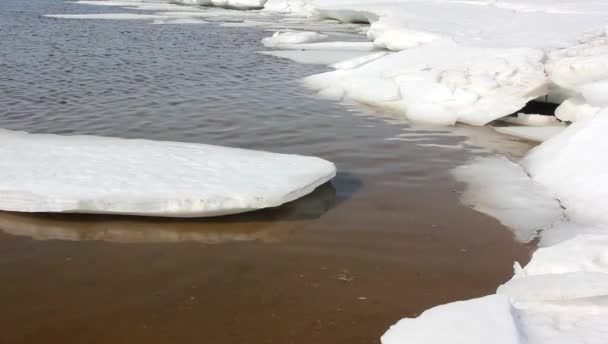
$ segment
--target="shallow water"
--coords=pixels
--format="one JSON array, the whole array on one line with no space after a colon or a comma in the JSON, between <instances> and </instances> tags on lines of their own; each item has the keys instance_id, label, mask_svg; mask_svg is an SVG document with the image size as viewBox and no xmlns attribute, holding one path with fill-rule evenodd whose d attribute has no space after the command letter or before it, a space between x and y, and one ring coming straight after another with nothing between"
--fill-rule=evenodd
<instances>
[{"instance_id":1,"label":"shallow water","mask_svg":"<svg viewBox=\"0 0 608 344\"><path fill-rule=\"evenodd\" d=\"M70 20L41 17L49 13L124 13L126 9L68 4L56 0L0 1L0 128L60 134L89 134L198 142L320 156L335 162L340 172L334 180L303 199L277 209L211 220L177 220L98 216L0 214L0 305L0 342L125 343L375 343L388 326L404 316L413 316L435 304L492 293L497 285L510 278L513 260L526 261L531 248L514 242L512 235L495 221L468 208L457 201L462 187L452 180L448 171L476 154L466 136L495 138L468 128L417 128L376 116L372 112L316 98L298 85L297 79L326 70L321 66L301 65L255 52L261 49L260 39L270 34L262 29L213 25L151 25L146 21Z\"/></svg>"}]
</instances>

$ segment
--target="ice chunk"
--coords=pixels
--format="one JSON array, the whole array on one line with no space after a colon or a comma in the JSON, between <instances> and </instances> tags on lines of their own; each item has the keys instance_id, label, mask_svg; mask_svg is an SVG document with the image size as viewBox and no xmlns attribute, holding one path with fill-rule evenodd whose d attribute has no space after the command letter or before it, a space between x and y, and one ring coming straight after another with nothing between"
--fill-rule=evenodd
<instances>
[{"instance_id":1,"label":"ice chunk","mask_svg":"<svg viewBox=\"0 0 608 344\"><path fill-rule=\"evenodd\" d=\"M328 36L320 33L307 31L289 31L285 32L276 32L270 37L264 38L261 43L266 47L274 47L283 44L294 44L307 43L318 42L326 40Z\"/></svg>"},{"instance_id":2,"label":"ice chunk","mask_svg":"<svg viewBox=\"0 0 608 344\"><path fill-rule=\"evenodd\" d=\"M264 6L264 11L274 12L281 13L289 15L304 16L310 16L314 10L314 6L312 1L306 0L268 0Z\"/></svg>"},{"instance_id":3,"label":"ice chunk","mask_svg":"<svg viewBox=\"0 0 608 344\"><path fill-rule=\"evenodd\" d=\"M608 79L604 80L598 81L584 84L578 87L578 90L582 95L586 102L594 106L599 107L608 107Z\"/></svg>"},{"instance_id":4,"label":"ice chunk","mask_svg":"<svg viewBox=\"0 0 608 344\"><path fill-rule=\"evenodd\" d=\"M577 87L586 84L601 80L608 79L608 37L602 36L576 45L570 46L564 49L557 50L550 53L546 66L547 73L552 82L568 92L561 92L567 94L569 92L571 97L577 95Z\"/></svg>"},{"instance_id":5,"label":"ice chunk","mask_svg":"<svg viewBox=\"0 0 608 344\"><path fill-rule=\"evenodd\" d=\"M604 235L581 235L572 239L550 247L544 247L537 250L534 254L531 260L518 274L519 277L533 275L554 274L558 274L574 272L596 272L608 274L608 236Z\"/></svg>"},{"instance_id":6,"label":"ice chunk","mask_svg":"<svg viewBox=\"0 0 608 344\"><path fill-rule=\"evenodd\" d=\"M26 212L60 212L107 213L177 217L198 217L230 214L277 206L308 194L335 175L335 165L319 158L262 152L199 144L82 136L37 135L18 132L0 131L0 210Z\"/></svg>"},{"instance_id":7,"label":"ice chunk","mask_svg":"<svg viewBox=\"0 0 608 344\"><path fill-rule=\"evenodd\" d=\"M321 94L342 94L346 98L370 105L391 110L405 116L409 121L439 124L451 124L462 122L474 125L482 125L515 112L522 108L528 101L546 93L546 79L541 61L543 54L538 51L527 49L489 49L462 47L443 41L385 56L354 69L336 71L312 76L304 79L304 84ZM374 92L366 92L368 86L359 80L384 85L382 90L377 88ZM398 97L384 97L385 92Z\"/></svg>"},{"instance_id":8,"label":"ice chunk","mask_svg":"<svg viewBox=\"0 0 608 344\"><path fill-rule=\"evenodd\" d=\"M608 295L608 274L591 272L567 272L569 273L533 275L517 278L517 275L512 279L498 288L497 293L507 295L512 299L518 302L560 301L580 299Z\"/></svg>"},{"instance_id":9,"label":"ice chunk","mask_svg":"<svg viewBox=\"0 0 608 344\"><path fill-rule=\"evenodd\" d=\"M549 227L562 220L563 212L558 201L553 198L544 187L533 182L520 165L511 161L504 157L489 157L477 159L474 163L455 168L452 172L458 181L466 183L466 190L462 197L462 201L480 212L493 216L506 226L512 229L517 239L523 242L529 242L535 238L538 231Z\"/></svg>"},{"instance_id":10,"label":"ice chunk","mask_svg":"<svg viewBox=\"0 0 608 344\"><path fill-rule=\"evenodd\" d=\"M606 344L608 337L608 308L599 304L590 304L585 307L556 304L542 304L535 307L529 307L518 309L517 313L522 331L526 334L528 344L571 344L575 343L596 344Z\"/></svg>"},{"instance_id":11,"label":"ice chunk","mask_svg":"<svg viewBox=\"0 0 608 344\"><path fill-rule=\"evenodd\" d=\"M582 96L576 96L571 98L567 99L555 110L555 114L557 118L563 121L575 122L583 118L594 115L601 110L599 107L596 107L589 104L586 101Z\"/></svg>"},{"instance_id":12,"label":"ice chunk","mask_svg":"<svg viewBox=\"0 0 608 344\"><path fill-rule=\"evenodd\" d=\"M266 0L172 0L172 2L185 5L191 5L212 6L244 10L255 9L260 9L264 7Z\"/></svg>"},{"instance_id":13,"label":"ice chunk","mask_svg":"<svg viewBox=\"0 0 608 344\"><path fill-rule=\"evenodd\" d=\"M497 126L491 127L498 132L508 135L531 141L542 142L558 134L563 131L566 127L561 125L557 126Z\"/></svg>"},{"instance_id":14,"label":"ice chunk","mask_svg":"<svg viewBox=\"0 0 608 344\"><path fill-rule=\"evenodd\" d=\"M434 343L441 344L445 343L456 344L518 344L524 342L519 332L517 323L513 316L511 305L507 298L501 295L493 295L475 299L451 303L435 307L424 312L417 318L412 319L406 318L401 320L390 328L381 338L382 344L427 344Z\"/></svg>"},{"instance_id":15,"label":"ice chunk","mask_svg":"<svg viewBox=\"0 0 608 344\"><path fill-rule=\"evenodd\" d=\"M557 118L553 116L534 114L518 113L517 116L507 116L498 120L507 123L522 125L527 126L558 126L562 124Z\"/></svg>"}]
</instances>

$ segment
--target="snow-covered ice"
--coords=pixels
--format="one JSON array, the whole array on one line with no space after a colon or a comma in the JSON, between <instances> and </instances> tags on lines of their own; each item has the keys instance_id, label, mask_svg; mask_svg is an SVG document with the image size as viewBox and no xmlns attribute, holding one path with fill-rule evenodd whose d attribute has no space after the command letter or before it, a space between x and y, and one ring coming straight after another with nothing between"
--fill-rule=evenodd
<instances>
[{"instance_id":1,"label":"snow-covered ice","mask_svg":"<svg viewBox=\"0 0 608 344\"><path fill-rule=\"evenodd\" d=\"M319 158L246 150L199 144L139 140L86 136L66 136L30 134L20 132L0 131L0 209L9 211L32 212L61 212L106 213L176 217L198 217L230 214L277 206L300 198L335 176L335 165Z\"/></svg>"},{"instance_id":2,"label":"snow-covered ice","mask_svg":"<svg viewBox=\"0 0 608 344\"><path fill-rule=\"evenodd\" d=\"M460 302L455 302L429 309L416 318L412 319L403 319L389 329L381 338L382 344L442 344L446 343L455 344L512 344L523 343L517 324L513 316L512 307L507 297L500 295L491 295L486 297Z\"/></svg>"}]
</instances>

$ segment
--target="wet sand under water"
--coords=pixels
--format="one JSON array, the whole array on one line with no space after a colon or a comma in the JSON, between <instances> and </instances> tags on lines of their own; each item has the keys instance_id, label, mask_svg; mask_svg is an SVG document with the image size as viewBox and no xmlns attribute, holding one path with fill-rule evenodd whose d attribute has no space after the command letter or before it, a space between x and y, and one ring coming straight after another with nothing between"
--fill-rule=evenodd
<instances>
[{"instance_id":1,"label":"wet sand under water","mask_svg":"<svg viewBox=\"0 0 608 344\"><path fill-rule=\"evenodd\" d=\"M16 235L0 234L0 303L0 343L376 343L389 325L406 316L415 316L433 305L493 293L498 285L511 277L513 260L526 262L532 247L514 242L511 233L495 221L460 204L454 183L446 179L406 194L391 187L362 188L347 199L335 200L333 187L327 184L308 197L278 209L212 220L189 220L143 219L108 216L0 214L0 229Z\"/></svg>"}]
</instances>

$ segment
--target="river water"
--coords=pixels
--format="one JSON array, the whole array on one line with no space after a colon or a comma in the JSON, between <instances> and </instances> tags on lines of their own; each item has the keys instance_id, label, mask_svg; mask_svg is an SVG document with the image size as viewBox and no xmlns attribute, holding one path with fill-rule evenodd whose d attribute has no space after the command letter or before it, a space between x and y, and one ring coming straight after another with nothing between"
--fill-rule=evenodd
<instances>
[{"instance_id":1,"label":"river water","mask_svg":"<svg viewBox=\"0 0 608 344\"><path fill-rule=\"evenodd\" d=\"M532 248L514 241L510 232L493 220L459 203L461 189L448 172L477 154L468 137L470 129L420 128L385 118L367 110L316 98L298 84L298 79L328 70L323 66L303 65L261 54L260 40L270 34L259 28L227 27L216 25L152 25L146 21L70 20L42 17L49 13L99 13L101 8L52 0L3 0L0 9L0 128L59 134L87 134L196 142L319 156L337 163L339 172L335 180L301 200L276 209L218 219L188 220L98 216L0 214L0 343L376 343L388 326L404 316L414 316L432 305L488 294L511 276L513 260L526 261ZM103 13L127 11L119 8L103 7Z\"/></svg>"}]
</instances>

